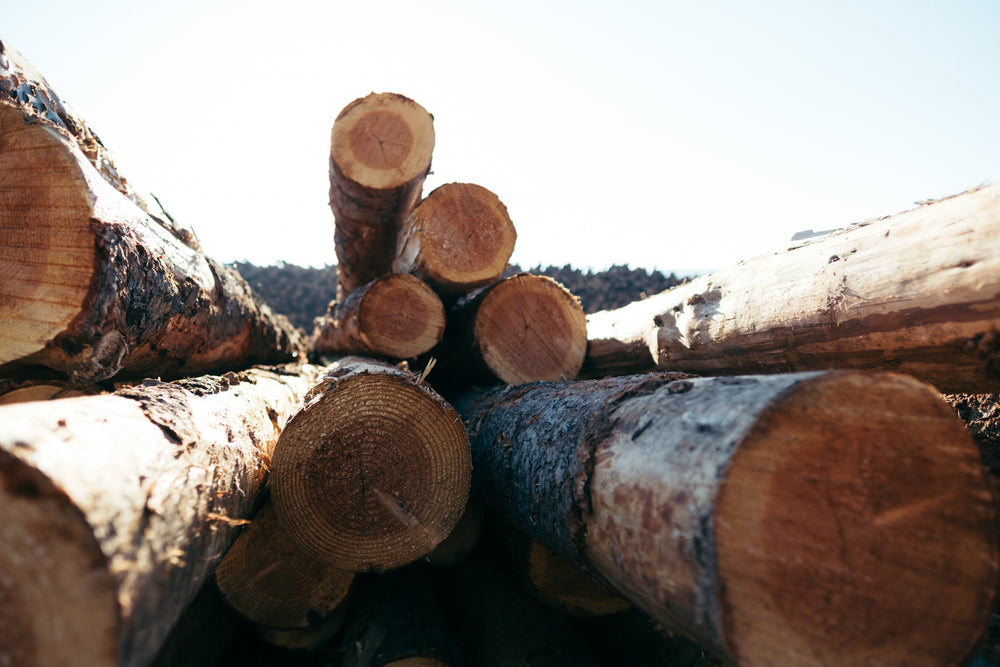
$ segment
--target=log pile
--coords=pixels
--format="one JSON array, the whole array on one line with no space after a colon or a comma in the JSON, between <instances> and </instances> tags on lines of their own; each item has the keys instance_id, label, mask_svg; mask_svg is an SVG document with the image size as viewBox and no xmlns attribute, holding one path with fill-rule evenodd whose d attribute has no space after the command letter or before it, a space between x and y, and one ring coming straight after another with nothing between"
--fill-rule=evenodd
<instances>
[{"instance_id":1,"label":"log pile","mask_svg":"<svg viewBox=\"0 0 1000 667\"><path fill-rule=\"evenodd\" d=\"M191 235L131 190L94 134L10 45L0 42L0 503L0 664L29 665L525 665L963 665L988 631L1000 575L1000 495L965 424L969 401L941 394L985 395L1000 386L997 358L1000 188L987 187L718 272L626 306L586 317L575 295L551 278L509 269L517 233L504 203L484 186L455 181L422 196L436 137L432 114L402 94L372 94L348 104L332 123L329 176L339 283L327 312L308 335L266 306L239 274L206 258Z\"/></svg>"}]
</instances>

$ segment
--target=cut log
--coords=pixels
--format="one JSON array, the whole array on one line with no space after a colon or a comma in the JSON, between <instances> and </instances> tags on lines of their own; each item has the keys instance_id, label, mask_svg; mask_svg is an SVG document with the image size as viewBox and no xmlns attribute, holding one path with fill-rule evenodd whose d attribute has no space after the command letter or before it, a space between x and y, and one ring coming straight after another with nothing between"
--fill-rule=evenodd
<instances>
[{"instance_id":1,"label":"cut log","mask_svg":"<svg viewBox=\"0 0 1000 667\"><path fill-rule=\"evenodd\" d=\"M451 532L467 503L471 473L471 461L466 433L455 410L415 375L387 365L359 358L346 358L333 365L321 382L311 391L303 408L291 418L280 438L273 457L270 489L277 514L291 538L310 555L339 568L353 571L390 570L425 556Z\"/></svg>"},{"instance_id":2,"label":"cut log","mask_svg":"<svg viewBox=\"0 0 1000 667\"><path fill-rule=\"evenodd\" d=\"M707 375L730 375L838 368L899 370L931 383L944 393L991 393L1000 391L1000 262L1000 183L927 204L894 216L853 226L784 252L760 256L617 310L595 313L588 318L589 354L582 377L592 377L643 372L655 368Z\"/></svg>"},{"instance_id":3,"label":"cut log","mask_svg":"<svg viewBox=\"0 0 1000 667\"><path fill-rule=\"evenodd\" d=\"M150 382L112 394L0 406L0 507L4 507L0 544L0 624L0 664L117 666L149 664L175 622L236 536L237 527L250 515L264 485L270 455L281 429L319 373L315 367L287 367L199 377L175 383Z\"/></svg>"},{"instance_id":4,"label":"cut log","mask_svg":"<svg viewBox=\"0 0 1000 667\"><path fill-rule=\"evenodd\" d=\"M516 232L505 206L494 193L479 185L467 183L449 183L434 189L407 217L400 231L393 269L398 272L415 274L443 295L458 296L498 280L507 266L515 246Z\"/></svg>"},{"instance_id":5,"label":"cut log","mask_svg":"<svg viewBox=\"0 0 1000 667\"><path fill-rule=\"evenodd\" d=\"M299 548L283 529L270 502L266 502L256 513L246 531L237 538L215 570L215 581L226 603L242 616L260 625L280 630L306 630L320 628L346 598L354 578L353 572L334 568L309 556Z\"/></svg>"},{"instance_id":6,"label":"cut log","mask_svg":"<svg viewBox=\"0 0 1000 667\"><path fill-rule=\"evenodd\" d=\"M376 278L391 272L400 224L420 200L424 180L429 172L435 139L432 115L413 100L395 93L373 93L348 104L336 118L331 133L330 170L330 205L335 217L335 239L338 281L337 300L342 301L356 289Z\"/></svg>"},{"instance_id":7,"label":"cut log","mask_svg":"<svg viewBox=\"0 0 1000 667\"><path fill-rule=\"evenodd\" d=\"M348 612L350 616L341 642L343 650L343 667L460 667L465 664L450 628L438 604L430 575L427 570L411 566L387 573L366 575L360 580L357 592L351 598Z\"/></svg>"},{"instance_id":8,"label":"cut log","mask_svg":"<svg viewBox=\"0 0 1000 667\"><path fill-rule=\"evenodd\" d=\"M440 298L426 283L409 274L390 274L376 279L351 293L343 303L332 303L328 316L317 320L317 329L313 350L318 355L364 355L401 360L414 358L431 350L442 338L446 322L445 310Z\"/></svg>"},{"instance_id":9,"label":"cut log","mask_svg":"<svg viewBox=\"0 0 1000 667\"><path fill-rule=\"evenodd\" d=\"M998 499L969 434L932 387L904 375L829 371L778 375L701 379L660 373L572 383L527 385L485 392L477 402L457 402L468 419L476 486L485 501L528 535L597 576L664 625L685 634L716 655L738 665L959 665L982 634L990 616L998 567Z\"/></svg>"},{"instance_id":10,"label":"cut log","mask_svg":"<svg viewBox=\"0 0 1000 667\"><path fill-rule=\"evenodd\" d=\"M30 372L32 365L45 366L67 374L74 383L82 385L112 377L176 377L244 368L252 364L290 362L306 349L299 333L284 316L274 315L239 275L180 242L104 181L68 136L44 124L25 122L19 109L0 105L0 377Z\"/></svg>"},{"instance_id":11,"label":"cut log","mask_svg":"<svg viewBox=\"0 0 1000 667\"><path fill-rule=\"evenodd\" d=\"M468 556L474 550L484 529L485 517L485 508L480 500L471 494L468 502L458 522L446 538L427 554L425 561L427 565L436 568L445 568L452 567Z\"/></svg>"}]
</instances>

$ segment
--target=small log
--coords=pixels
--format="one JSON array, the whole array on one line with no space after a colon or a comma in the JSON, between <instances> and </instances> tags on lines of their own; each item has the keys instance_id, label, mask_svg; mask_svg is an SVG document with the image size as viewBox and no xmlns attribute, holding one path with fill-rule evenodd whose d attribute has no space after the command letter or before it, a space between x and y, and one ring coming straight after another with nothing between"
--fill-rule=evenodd
<instances>
[{"instance_id":1,"label":"small log","mask_svg":"<svg viewBox=\"0 0 1000 667\"><path fill-rule=\"evenodd\" d=\"M372 93L347 105L336 118L331 131L330 168L330 205L335 217L335 239L338 281L337 300L342 301L356 289L391 270L401 223L420 200L423 183L430 169L435 138L432 115L413 100L395 93Z\"/></svg>"},{"instance_id":2,"label":"small log","mask_svg":"<svg viewBox=\"0 0 1000 667\"><path fill-rule=\"evenodd\" d=\"M359 358L346 358L332 365L328 373L310 392L302 409L292 417L280 437L273 456L270 489L277 513L288 534L307 553L338 568L356 571L387 570L402 566L429 553L453 530L467 502L471 473L471 461L466 433L455 410L415 375L387 365Z\"/></svg>"},{"instance_id":3,"label":"small log","mask_svg":"<svg viewBox=\"0 0 1000 667\"><path fill-rule=\"evenodd\" d=\"M515 246L516 232L505 206L494 193L479 185L467 183L450 183L438 187L419 203L406 219L399 234L393 270L403 273L411 273L424 280L442 295L457 296L498 280L507 266Z\"/></svg>"},{"instance_id":4,"label":"small log","mask_svg":"<svg viewBox=\"0 0 1000 667\"><path fill-rule=\"evenodd\" d=\"M461 667L465 664L450 628L439 606L429 571L411 565L389 573L365 575L359 583L358 590L349 603L349 618L342 639L343 667Z\"/></svg>"},{"instance_id":5,"label":"small log","mask_svg":"<svg viewBox=\"0 0 1000 667\"><path fill-rule=\"evenodd\" d=\"M996 393L1000 389L1000 254L996 251L1000 230L1000 183L930 203L897 215L852 226L788 251L760 256L616 310L593 313L588 320L589 353L582 377L597 377L644 372L655 368L707 375L731 375L839 368L896 370L923 379L945 393Z\"/></svg>"},{"instance_id":6,"label":"small log","mask_svg":"<svg viewBox=\"0 0 1000 667\"><path fill-rule=\"evenodd\" d=\"M19 109L0 104L0 377L32 373L34 364L64 372L75 384L84 385L112 377L176 377L244 368L252 364L294 361L305 349L300 334L284 316L275 315L236 272L213 261L179 241L101 178L70 138L54 127L24 119Z\"/></svg>"},{"instance_id":7,"label":"small log","mask_svg":"<svg viewBox=\"0 0 1000 667\"><path fill-rule=\"evenodd\" d=\"M661 373L572 383L527 385L485 392L476 402L457 402L468 419L476 488L490 506L531 537L594 574L667 627L684 634L718 656L738 665L959 665L972 649L989 620L998 572L998 497L967 431L932 387L904 375L830 371L779 375L701 379Z\"/></svg>"},{"instance_id":8,"label":"small log","mask_svg":"<svg viewBox=\"0 0 1000 667\"><path fill-rule=\"evenodd\" d=\"M318 319L313 351L320 355L363 355L400 360L415 358L431 350L443 337L446 319L444 306L436 293L422 280L407 274L390 274L377 278L351 293L343 303L332 303L327 317Z\"/></svg>"},{"instance_id":9,"label":"small log","mask_svg":"<svg viewBox=\"0 0 1000 667\"><path fill-rule=\"evenodd\" d=\"M283 529L270 502L266 502L256 513L246 531L237 538L215 570L215 582L226 603L242 616L262 626L279 630L312 630L320 628L346 598L354 578L354 573L334 568L309 556L299 548Z\"/></svg>"},{"instance_id":10,"label":"small log","mask_svg":"<svg viewBox=\"0 0 1000 667\"><path fill-rule=\"evenodd\" d=\"M484 529L485 517L485 508L480 500L471 494L464 510L458 522L446 538L435 547L425 558L426 564L434 568L445 568L452 567L468 556L475 548Z\"/></svg>"},{"instance_id":11,"label":"small log","mask_svg":"<svg viewBox=\"0 0 1000 667\"><path fill-rule=\"evenodd\" d=\"M270 456L279 432L319 373L309 366L251 370L172 383L149 382L111 394L0 406L0 507L4 508L0 557L0 619L4 642L0 642L0 664L117 666L149 664L171 628L235 538L238 526L250 516L263 488Z\"/></svg>"}]
</instances>

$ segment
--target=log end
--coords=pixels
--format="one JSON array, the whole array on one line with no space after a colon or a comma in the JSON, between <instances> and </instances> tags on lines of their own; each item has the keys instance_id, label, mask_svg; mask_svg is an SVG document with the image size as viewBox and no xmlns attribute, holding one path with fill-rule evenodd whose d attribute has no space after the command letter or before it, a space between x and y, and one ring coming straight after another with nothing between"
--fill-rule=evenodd
<instances>
[{"instance_id":1,"label":"log end","mask_svg":"<svg viewBox=\"0 0 1000 667\"><path fill-rule=\"evenodd\" d=\"M427 284L414 276L406 274L392 274L381 279L369 289L359 308L358 323L359 333L369 353L396 359L411 359L430 351L441 339L444 332L446 319L445 310L440 298Z\"/></svg>"},{"instance_id":2,"label":"log end","mask_svg":"<svg viewBox=\"0 0 1000 667\"><path fill-rule=\"evenodd\" d=\"M717 502L716 533L722 623L728 650L740 665L811 664L836 665L957 665L966 659L987 627L996 588L998 568L997 492L986 476L977 451L968 433L931 388L907 376L891 375L877 382L861 372L829 373L798 385L758 421L729 464Z\"/></svg>"}]
</instances>

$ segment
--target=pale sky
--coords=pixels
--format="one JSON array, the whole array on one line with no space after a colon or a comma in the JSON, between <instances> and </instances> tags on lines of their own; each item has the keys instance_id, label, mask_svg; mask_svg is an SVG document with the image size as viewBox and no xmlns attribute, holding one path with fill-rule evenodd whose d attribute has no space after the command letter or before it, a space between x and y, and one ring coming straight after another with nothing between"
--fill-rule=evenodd
<instances>
[{"instance_id":1,"label":"pale sky","mask_svg":"<svg viewBox=\"0 0 1000 667\"><path fill-rule=\"evenodd\" d=\"M567 2L277 2L53 0L11 3L0 21L0 36L36 66L60 95L101 137L133 184L156 194L173 217L194 228L207 254L218 260L320 266L336 263L328 189L329 134L333 119L344 105L372 91L407 94L434 114L437 143L424 193L448 181L474 182L491 190L506 204L519 234L513 260L523 267L570 264L585 269L621 264L691 276L785 247L792 234L803 229L829 229L907 209L917 202L1000 180L1000 6L998 0L785 2L771 0Z\"/></svg>"}]
</instances>

